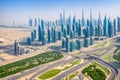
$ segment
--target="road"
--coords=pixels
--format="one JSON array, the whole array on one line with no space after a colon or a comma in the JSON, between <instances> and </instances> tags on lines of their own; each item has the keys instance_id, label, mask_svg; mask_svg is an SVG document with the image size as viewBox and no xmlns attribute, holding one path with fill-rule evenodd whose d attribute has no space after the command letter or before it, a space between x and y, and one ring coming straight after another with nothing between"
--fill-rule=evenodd
<instances>
[{"instance_id":1,"label":"road","mask_svg":"<svg viewBox=\"0 0 120 80\"><path fill-rule=\"evenodd\" d=\"M59 75L58 75L51 80L60 80L69 74L72 73L80 68L81 68L92 62L92 60L88 60L90 61L85 62L82 64L76 65L78 66L73 67L70 69L64 72Z\"/></svg>"},{"instance_id":2,"label":"road","mask_svg":"<svg viewBox=\"0 0 120 80\"><path fill-rule=\"evenodd\" d=\"M111 50L111 49L115 47L113 46L107 46L109 47L101 48L97 49L84 52L86 54L83 54L79 56L78 56L71 54L66 54L65 52L65 55L69 55L73 56L71 59L65 60L64 59L54 62L53 63L48 65L45 67L44 66L46 65L40 66L39 66L30 70L25 71L21 73L19 73L9 77L10 78L5 78L2 80L16 80L24 76L37 71L37 73L31 77L30 78L29 80L33 80L35 77L48 70L58 65L65 63L65 64L77 59L81 59L86 58L86 56L87 54L92 55L92 52L95 52L101 50L107 50L101 54L97 55L96 56L100 57ZM102 65L104 63L104 65L108 66L108 63L105 62L101 62ZM116 74L114 74L114 76L111 76L112 78L111 79L115 78ZM116 35L118 36L111 38L114 39L119 36L120 36L120 35ZM112 67L109 69L113 70L113 67L111 66L108 67ZM108 39L104 40L106 41L112 39L110 38ZM89 62L84 62L86 63L82 65L84 65L90 62L88 61ZM78 67L75 66L75 71ZM83 66L79 65L77 66L81 67Z\"/></svg>"},{"instance_id":3,"label":"road","mask_svg":"<svg viewBox=\"0 0 120 80\"><path fill-rule=\"evenodd\" d=\"M110 69L111 70L111 74L110 77L108 78L108 80L115 80L116 77L118 73L118 69L114 66L113 65L102 60L103 60L98 58L98 57L100 57L105 54L107 52L113 49L111 49L112 47L110 47L108 50L102 53L102 55L101 54L100 55L97 55L97 57L94 56L90 56L92 53L91 54L89 53L89 55L88 55L88 53L86 54L87 55L86 57L88 59L91 59L84 63L86 63L80 64L60 74L60 75L58 75L51 80L60 80L71 73L73 73L74 71L78 70L78 69L87 66L88 63L91 63L92 61L91 61L92 58L93 60L97 61L99 63ZM90 56L90 57L87 57L87 56ZM79 58L81 58L80 56ZM84 58L84 57L83 57Z\"/></svg>"}]
</instances>

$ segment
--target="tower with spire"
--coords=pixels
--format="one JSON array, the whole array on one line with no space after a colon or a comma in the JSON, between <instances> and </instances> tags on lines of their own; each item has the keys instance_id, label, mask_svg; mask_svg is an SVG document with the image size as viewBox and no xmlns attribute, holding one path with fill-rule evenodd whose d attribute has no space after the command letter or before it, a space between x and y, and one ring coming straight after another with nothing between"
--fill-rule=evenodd
<instances>
[{"instance_id":1,"label":"tower with spire","mask_svg":"<svg viewBox=\"0 0 120 80\"><path fill-rule=\"evenodd\" d=\"M82 26L85 26L84 14L84 9L82 9Z\"/></svg>"}]
</instances>

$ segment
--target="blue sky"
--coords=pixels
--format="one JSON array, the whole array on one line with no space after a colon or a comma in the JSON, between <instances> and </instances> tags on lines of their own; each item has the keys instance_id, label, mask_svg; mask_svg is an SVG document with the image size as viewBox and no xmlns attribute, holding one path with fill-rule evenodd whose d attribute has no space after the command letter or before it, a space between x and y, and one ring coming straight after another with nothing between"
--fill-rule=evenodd
<instances>
[{"instance_id":1,"label":"blue sky","mask_svg":"<svg viewBox=\"0 0 120 80\"><path fill-rule=\"evenodd\" d=\"M9 25L13 24L14 21L17 24L27 24L27 21L29 18L30 15L33 18L38 17L42 18L46 20L53 20L59 18L59 13L62 12L63 8L65 8L66 14L66 18L69 14L74 15L74 14L78 17L76 18L81 18L81 12L83 7L85 11L85 17L88 18L89 18L89 12L90 8L92 8L93 14L93 18L97 18L100 10L102 18L105 14L106 14L112 18L115 17L120 16L120 0L0 0L0 24L4 24Z\"/></svg>"}]
</instances>

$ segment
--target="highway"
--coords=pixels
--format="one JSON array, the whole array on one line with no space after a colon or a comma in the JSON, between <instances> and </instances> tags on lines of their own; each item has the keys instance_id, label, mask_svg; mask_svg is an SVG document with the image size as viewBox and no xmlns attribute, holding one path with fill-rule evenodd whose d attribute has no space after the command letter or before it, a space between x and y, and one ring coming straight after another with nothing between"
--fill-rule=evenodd
<instances>
[{"instance_id":1,"label":"highway","mask_svg":"<svg viewBox=\"0 0 120 80\"><path fill-rule=\"evenodd\" d=\"M103 53L97 55L93 58L95 58L95 61L99 62L99 63L104 65L109 68L112 72L112 74L109 79L110 80L114 80L118 72L117 70L118 70L116 67L111 64L104 61L99 58L106 53L107 53L113 49L114 49L115 46L113 45L110 46L106 47L92 50L88 51L84 51L84 54L78 55L80 56L72 54L67 54L62 52L62 54L67 55L71 55L72 57L72 58L67 60L63 59L59 60L49 64L41 65L35 68L25 71L22 72L14 75L10 76L7 77L2 79L3 80L16 80L24 76L34 72L38 72L37 73L33 75L33 76L28 79L31 80L32 80L37 76L50 69L61 64L65 64L77 59L83 59L84 58L85 59L89 56L85 56L89 54L90 55L92 55L92 53L100 50L105 50L105 52L101 52ZM90 62L91 62L91 60L89 61L84 63L80 65L75 66L69 70L65 72L67 76L69 74L67 73L71 74L68 72L72 72L80 68L85 66L86 65ZM65 76L64 72L63 74L57 75L60 76L61 76L61 78ZM55 78L52 79L55 80L56 77L59 78L59 77L56 76ZM108 40L112 39L110 38L108 39L106 40ZM117 37L120 36L120 35L117 35ZM115 37L112 38L115 39ZM56 79L58 80L60 79Z\"/></svg>"},{"instance_id":2,"label":"highway","mask_svg":"<svg viewBox=\"0 0 120 80\"><path fill-rule=\"evenodd\" d=\"M92 60L88 60L90 61L85 62L82 64L76 65L78 66L73 67L70 69L64 72L59 75L58 75L51 80L60 80L71 73L72 73L80 68L81 68L92 62Z\"/></svg>"},{"instance_id":3,"label":"highway","mask_svg":"<svg viewBox=\"0 0 120 80\"><path fill-rule=\"evenodd\" d=\"M75 66L72 68L64 72L59 75L58 75L51 80L60 80L71 73L72 73L80 68L87 66L87 64L93 62L93 60L103 65L111 70L111 74L109 78L107 79L110 80L115 80L116 77L118 73L118 69L113 65L105 61L102 61L104 60L97 58L100 57L106 53L112 50L113 49L115 49L111 47L106 51L104 52L99 55L96 56L98 57L92 56L91 56L90 51L88 56L88 54L87 52L86 56L87 54L86 59L90 59L88 61L82 64L80 64L76 66ZM88 57L89 55L91 57ZM84 56L83 58L85 58ZM80 56L80 58L81 58L81 57ZM92 60L91 61L91 59L92 59Z\"/></svg>"}]
</instances>

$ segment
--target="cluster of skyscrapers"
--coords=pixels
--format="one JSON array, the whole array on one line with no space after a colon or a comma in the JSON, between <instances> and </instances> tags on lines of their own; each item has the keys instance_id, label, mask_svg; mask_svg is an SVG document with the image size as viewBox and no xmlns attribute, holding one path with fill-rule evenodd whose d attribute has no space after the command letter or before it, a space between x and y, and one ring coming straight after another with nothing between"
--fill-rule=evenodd
<instances>
[{"instance_id":1,"label":"cluster of skyscrapers","mask_svg":"<svg viewBox=\"0 0 120 80\"><path fill-rule=\"evenodd\" d=\"M20 44L16 39L14 42L13 49L14 55L21 55L25 53L26 54L30 53L30 50L26 48L21 45Z\"/></svg>"},{"instance_id":2,"label":"cluster of skyscrapers","mask_svg":"<svg viewBox=\"0 0 120 80\"><path fill-rule=\"evenodd\" d=\"M34 21L34 25L33 25L33 21L30 17L29 22L29 26L34 26L38 26L38 30L34 30L31 32L31 36L27 38L27 45L31 45L32 41L33 43L36 38L37 38L38 42L41 42L42 45L46 45L48 43L57 43L55 42L60 41L62 42L61 46L64 50L65 48L67 52L71 52L77 49L78 50L79 50L83 47L87 47L94 44L94 40L98 40L102 38L109 37L113 37L118 32L120 32L120 17L119 17L116 19L112 20L106 16L105 15L104 20L101 20L101 17L100 12L98 19L93 19L92 16L92 10L90 10L90 19L85 20L84 15L84 10L82 10L82 19L76 19L76 17L75 15L72 19L70 15L68 18L65 18L65 12L63 9L63 13L60 13L60 19L59 19L54 22L50 21L45 21L41 19L41 21L38 17L38 21L35 17Z\"/></svg>"}]
</instances>

